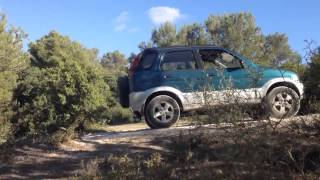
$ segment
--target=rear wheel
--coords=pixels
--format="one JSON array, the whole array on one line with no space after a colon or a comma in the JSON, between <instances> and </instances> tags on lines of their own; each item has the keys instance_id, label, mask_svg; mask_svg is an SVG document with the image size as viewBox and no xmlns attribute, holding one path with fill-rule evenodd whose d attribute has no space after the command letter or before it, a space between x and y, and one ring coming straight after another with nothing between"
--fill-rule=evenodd
<instances>
[{"instance_id":1,"label":"rear wheel","mask_svg":"<svg viewBox=\"0 0 320 180\"><path fill-rule=\"evenodd\" d=\"M292 89L284 86L280 86L271 90L268 94L266 98L266 107L268 111L270 116L274 118L288 118L293 116L296 115L299 110L300 106L300 98L298 94Z\"/></svg>"},{"instance_id":2,"label":"rear wheel","mask_svg":"<svg viewBox=\"0 0 320 180\"><path fill-rule=\"evenodd\" d=\"M154 97L147 105L145 111L145 119L150 128L166 128L171 126L178 121L178 120L180 116L180 108L176 100L173 98L169 96L165 95L161 95Z\"/></svg>"}]
</instances>

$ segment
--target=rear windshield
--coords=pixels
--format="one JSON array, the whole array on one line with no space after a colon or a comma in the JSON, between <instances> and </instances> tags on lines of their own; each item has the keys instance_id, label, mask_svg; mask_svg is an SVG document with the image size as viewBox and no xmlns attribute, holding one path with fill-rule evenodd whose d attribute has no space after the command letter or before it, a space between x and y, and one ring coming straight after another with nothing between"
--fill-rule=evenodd
<instances>
[{"instance_id":1,"label":"rear windshield","mask_svg":"<svg viewBox=\"0 0 320 180\"><path fill-rule=\"evenodd\" d=\"M151 68L157 57L157 53L155 52L148 52L144 54L143 54L140 65L139 66L139 70L145 70Z\"/></svg>"}]
</instances>

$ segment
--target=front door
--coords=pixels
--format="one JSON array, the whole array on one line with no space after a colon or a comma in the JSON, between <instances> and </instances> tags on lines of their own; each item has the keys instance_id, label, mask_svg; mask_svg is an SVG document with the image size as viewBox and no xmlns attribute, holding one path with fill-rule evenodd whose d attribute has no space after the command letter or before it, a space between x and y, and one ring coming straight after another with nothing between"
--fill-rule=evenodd
<instances>
[{"instance_id":1,"label":"front door","mask_svg":"<svg viewBox=\"0 0 320 180\"><path fill-rule=\"evenodd\" d=\"M251 101L254 96L255 87L256 85L254 84L255 80L250 71L246 68L244 66L241 60L227 51L220 49L200 49L198 54L200 59L202 60L203 68L206 73L206 78L208 79L207 88L205 92L207 92L207 98L211 103L218 104L232 103L236 101Z\"/></svg>"}]
</instances>

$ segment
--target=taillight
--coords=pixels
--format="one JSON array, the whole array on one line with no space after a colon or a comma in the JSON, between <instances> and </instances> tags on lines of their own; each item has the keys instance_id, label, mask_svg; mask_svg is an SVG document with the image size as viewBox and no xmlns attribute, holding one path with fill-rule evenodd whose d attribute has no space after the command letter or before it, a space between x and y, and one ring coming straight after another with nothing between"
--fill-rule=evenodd
<instances>
[{"instance_id":1,"label":"taillight","mask_svg":"<svg viewBox=\"0 0 320 180\"><path fill-rule=\"evenodd\" d=\"M130 76L133 75L137 68L140 62L141 56L141 54L137 55L136 57L131 64L129 71L129 74Z\"/></svg>"}]
</instances>

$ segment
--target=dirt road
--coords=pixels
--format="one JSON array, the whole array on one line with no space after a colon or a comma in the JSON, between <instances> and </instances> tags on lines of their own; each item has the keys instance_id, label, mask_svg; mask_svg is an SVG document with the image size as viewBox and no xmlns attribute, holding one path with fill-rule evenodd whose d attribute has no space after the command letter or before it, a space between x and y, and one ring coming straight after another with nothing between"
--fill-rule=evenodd
<instances>
[{"instance_id":1,"label":"dirt road","mask_svg":"<svg viewBox=\"0 0 320 180\"><path fill-rule=\"evenodd\" d=\"M219 132L221 127L230 125L226 124L217 126L215 125L208 125L200 127L182 124L166 129L151 130L143 123L137 123L135 124L112 126L107 127L103 132L92 133L86 134L79 139L73 140L61 145L58 149L50 150L46 146L42 144L22 145L15 148L14 152L14 156L11 164L0 164L0 179L63 179L72 177L79 172L81 165L87 161L97 158L102 158L110 154L124 154L139 153L143 152L148 153L163 151L168 151L164 145L169 139L172 136L189 132L190 131L201 131L205 130L214 133Z\"/></svg>"},{"instance_id":2,"label":"dirt road","mask_svg":"<svg viewBox=\"0 0 320 180\"><path fill-rule=\"evenodd\" d=\"M102 158L109 154L113 154L124 153L129 154L139 152L145 152L166 151L161 145L165 139L159 137L166 137L178 134L182 131L186 131L193 128L192 126L183 126L179 125L168 129L151 130L143 123L137 123L135 124L120 125L107 127L104 132L86 134L82 138L70 141L61 145L58 149L48 149L44 144L21 145L15 148L14 152L14 156L10 164L0 163L0 179L62 179L69 178L77 174L83 162L97 158Z\"/></svg>"}]
</instances>

